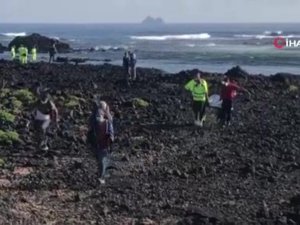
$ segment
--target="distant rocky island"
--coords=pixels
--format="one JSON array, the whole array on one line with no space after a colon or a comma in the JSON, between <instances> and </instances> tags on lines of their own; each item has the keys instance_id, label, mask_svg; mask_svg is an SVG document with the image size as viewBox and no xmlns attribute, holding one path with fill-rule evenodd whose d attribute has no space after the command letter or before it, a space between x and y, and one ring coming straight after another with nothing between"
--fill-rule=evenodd
<instances>
[{"instance_id":1,"label":"distant rocky island","mask_svg":"<svg viewBox=\"0 0 300 225\"><path fill-rule=\"evenodd\" d=\"M157 25L161 25L165 24L164 20L162 18L158 17L159 18L154 18L150 16L146 17L142 22L142 24L147 25L152 25L150 26Z\"/></svg>"}]
</instances>

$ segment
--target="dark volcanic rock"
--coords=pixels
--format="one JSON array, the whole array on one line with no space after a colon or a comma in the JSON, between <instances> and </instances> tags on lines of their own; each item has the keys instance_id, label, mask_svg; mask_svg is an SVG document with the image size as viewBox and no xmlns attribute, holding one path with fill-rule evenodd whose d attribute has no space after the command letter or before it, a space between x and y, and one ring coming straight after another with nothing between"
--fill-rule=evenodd
<instances>
[{"instance_id":1,"label":"dark volcanic rock","mask_svg":"<svg viewBox=\"0 0 300 225\"><path fill-rule=\"evenodd\" d=\"M299 82L298 77L300 75L295 75L287 73L277 73L277 74L270 76L271 81L276 82L277 82L288 85L294 82Z\"/></svg>"},{"instance_id":2,"label":"dark volcanic rock","mask_svg":"<svg viewBox=\"0 0 300 225\"><path fill-rule=\"evenodd\" d=\"M9 44L9 48L13 47L11 46L16 46L17 49L21 44L22 44L30 49L35 45L37 46L39 52L47 53L48 52L50 47L52 46L55 41L56 45L57 51L62 53L71 51L71 46L70 48L69 44L61 42L57 40L46 37L39 34L34 33L30 35L22 37L20 36L13 39Z\"/></svg>"},{"instance_id":3,"label":"dark volcanic rock","mask_svg":"<svg viewBox=\"0 0 300 225\"><path fill-rule=\"evenodd\" d=\"M0 146L0 212L0 224L44 224L48 223L63 224L179 224L185 225L200 224L218 225L263 224L299 224L300 192L299 188L300 142L299 134L300 126L300 98L291 97L300 95L300 90L294 87L292 94L282 85L268 77L248 75L248 79L240 79L244 87L251 92L252 101L246 101L247 94L239 93L235 101L232 125L226 128L220 128L217 123L213 109L207 109L207 117L203 128L194 127L191 105L191 96L187 95L183 87L185 83L196 71L188 71L177 74L164 74L161 70L138 68L139 80L131 83L130 87L126 87L123 67L106 64L100 66L84 65L38 63L20 66L8 61L0 60L0 94L1 110L12 103L6 95L20 89L36 90L37 86L47 87L59 110L59 127L51 126L49 132L50 149L47 153L37 150L33 130L25 131L25 121L30 119L32 108L25 106L16 116L13 128L17 131L25 144L14 146ZM107 101L114 116L116 138L112 151L112 163L106 184L101 187L97 179L97 165L94 154L86 143L88 121L94 102L98 98ZM208 73L204 73L209 85L219 84L221 77ZM137 98L148 102L147 107L138 107L132 101ZM12 174L15 169L29 171L27 175ZM216 94L220 91L211 88L211 94ZM296 75L293 79L293 84L300 80ZM234 73L245 75L236 69Z\"/></svg>"},{"instance_id":4,"label":"dark volcanic rock","mask_svg":"<svg viewBox=\"0 0 300 225\"><path fill-rule=\"evenodd\" d=\"M249 74L239 66L235 66L237 67L234 67L227 71L225 74L226 75L233 78L247 78L245 77L249 76Z\"/></svg>"}]
</instances>

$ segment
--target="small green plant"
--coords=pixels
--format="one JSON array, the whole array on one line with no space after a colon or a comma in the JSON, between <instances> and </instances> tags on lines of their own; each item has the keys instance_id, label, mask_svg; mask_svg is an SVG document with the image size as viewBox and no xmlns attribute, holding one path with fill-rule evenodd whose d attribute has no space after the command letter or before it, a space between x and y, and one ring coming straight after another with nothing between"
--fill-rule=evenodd
<instances>
[{"instance_id":1,"label":"small green plant","mask_svg":"<svg viewBox=\"0 0 300 225\"><path fill-rule=\"evenodd\" d=\"M68 97L68 98L65 104L65 107L69 108L73 108L78 106L82 103L80 102L84 102L86 101L82 98L80 98L76 96L71 95L69 96Z\"/></svg>"},{"instance_id":2,"label":"small green plant","mask_svg":"<svg viewBox=\"0 0 300 225\"><path fill-rule=\"evenodd\" d=\"M26 104L30 104L34 102L35 99L33 93L31 92L27 89L21 89L14 92L14 97L15 97L22 102Z\"/></svg>"},{"instance_id":3,"label":"small green plant","mask_svg":"<svg viewBox=\"0 0 300 225\"><path fill-rule=\"evenodd\" d=\"M13 97L9 100L11 100L11 102L13 109L13 113L17 114L20 113L23 106L23 103L16 98L14 97Z\"/></svg>"},{"instance_id":4,"label":"small green plant","mask_svg":"<svg viewBox=\"0 0 300 225\"><path fill-rule=\"evenodd\" d=\"M17 132L13 131L6 131L0 130L0 143L7 144L11 145L12 144L20 141L19 136L19 134Z\"/></svg>"},{"instance_id":5,"label":"small green plant","mask_svg":"<svg viewBox=\"0 0 300 225\"><path fill-rule=\"evenodd\" d=\"M7 96L11 91L10 89L6 88L2 89L0 91L0 98L3 98Z\"/></svg>"},{"instance_id":6,"label":"small green plant","mask_svg":"<svg viewBox=\"0 0 300 225\"><path fill-rule=\"evenodd\" d=\"M15 120L15 116L12 114L4 110L0 110L0 121L5 122L13 123Z\"/></svg>"},{"instance_id":7,"label":"small green plant","mask_svg":"<svg viewBox=\"0 0 300 225\"><path fill-rule=\"evenodd\" d=\"M0 167L3 167L5 165L5 161L1 158L0 159Z\"/></svg>"},{"instance_id":8,"label":"small green plant","mask_svg":"<svg viewBox=\"0 0 300 225\"><path fill-rule=\"evenodd\" d=\"M289 92L294 92L298 91L299 87L298 89L298 86L294 85L290 85L289 88Z\"/></svg>"},{"instance_id":9,"label":"small green plant","mask_svg":"<svg viewBox=\"0 0 300 225\"><path fill-rule=\"evenodd\" d=\"M146 101L140 98L134 98L133 101L133 105L136 107L140 107L144 108L149 106L150 104Z\"/></svg>"}]
</instances>

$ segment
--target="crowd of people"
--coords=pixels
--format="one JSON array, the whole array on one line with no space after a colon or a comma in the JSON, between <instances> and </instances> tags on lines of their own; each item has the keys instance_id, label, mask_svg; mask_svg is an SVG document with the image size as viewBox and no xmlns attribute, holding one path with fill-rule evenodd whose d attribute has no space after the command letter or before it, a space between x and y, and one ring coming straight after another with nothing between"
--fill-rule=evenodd
<instances>
[{"instance_id":1,"label":"crowd of people","mask_svg":"<svg viewBox=\"0 0 300 225\"><path fill-rule=\"evenodd\" d=\"M28 60L28 57L31 56L30 60L32 61L30 62L35 62L37 59L37 50L36 46L32 46L34 47L30 49L32 50L29 52L29 49L23 45L19 45L21 46L17 49L16 50L16 46L12 46L11 49L11 56L12 60L16 60L18 58L21 64L27 64ZM28 54L30 53L30 55Z\"/></svg>"},{"instance_id":2,"label":"crowd of people","mask_svg":"<svg viewBox=\"0 0 300 225\"><path fill-rule=\"evenodd\" d=\"M105 101L96 100L89 121L89 128L87 134L87 141L93 150L97 159L99 171L99 180L101 184L105 184L106 171L110 162L110 158L111 146L114 140L113 118L108 105ZM36 134L38 148L43 151L47 151L49 149L48 144L47 131L49 128L50 123L58 124L58 111L47 90L45 89L38 88L37 93L38 99L33 108L34 108L32 115L34 122L33 122ZM186 84L184 88L191 93L193 102L192 107L194 113L195 125L202 127L206 117L205 115L206 107L210 106L208 84L199 71L195 77ZM247 90L239 86L229 77L225 76L220 84L221 86L220 101L222 101L221 108L219 109L218 118L219 123L223 126L229 126L231 120L232 104L238 90L247 91Z\"/></svg>"},{"instance_id":3,"label":"crowd of people","mask_svg":"<svg viewBox=\"0 0 300 225\"><path fill-rule=\"evenodd\" d=\"M89 120L89 127L87 135L87 140L94 152L98 162L99 174L99 180L101 184L105 184L106 171L109 165L110 159L111 146L114 140L113 118L108 105L105 101L97 100L95 104ZM47 132L51 123L58 125L59 120L58 111L47 90L39 87L36 92L38 99L34 105L32 115L36 138L37 148L43 151L49 151L49 146L48 141ZM198 71L194 78L186 83L184 89L191 93L192 99L192 110L194 114L194 124L202 128L206 117L206 108L210 106L209 87L208 83L204 78L202 73ZM241 87L230 77L225 76L220 83L221 89L219 97L220 104L217 115L218 122L224 127L229 126L231 122L231 116L233 108L233 100L237 95L237 91L248 91ZM136 53L128 51L124 53L123 61L124 75L128 85L137 79L136 66L137 62ZM27 48L22 45L18 48L18 54L14 45L11 49L11 53L12 59L16 59L17 55L21 64L27 64L29 52ZM55 55L57 52L55 41L49 49L49 64L55 60ZM32 63L37 60L37 49L35 45L30 51Z\"/></svg>"},{"instance_id":4,"label":"crowd of people","mask_svg":"<svg viewBox=\"0 0 300 225\"><path fill-rule=\"evenodd\" d=\"M18 47L20 48L16 48L16 46L12 46L10 50L11 58L14 62L14 60L19 60L20 63L23 64L23 65L28 63L28 61L32 62L36 62L38 58L37 57L38 52L37 45L34 45L29 52L29 48L22 44ZM55 61L55 56L58 51L57 50L55 41L54 40L52 44L49 48L49 63L51 63ZM29 57L29 61L28 59Z\"/></svg>"}]
</instances>

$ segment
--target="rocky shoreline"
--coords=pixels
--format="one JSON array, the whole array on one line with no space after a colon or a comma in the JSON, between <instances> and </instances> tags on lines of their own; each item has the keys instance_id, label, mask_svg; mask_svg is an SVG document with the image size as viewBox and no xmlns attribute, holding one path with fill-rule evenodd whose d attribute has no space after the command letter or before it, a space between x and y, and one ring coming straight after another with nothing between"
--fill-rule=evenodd
<instances>
[{"instance_id":1,"label":"rocky shoreline","mask_svg":"<svg viewBox=\"0 0 300 225\"><path fill-rule=\"evenodd\" d=\"M165 74L158 70L138 68L139 80L129 89L124 86L124 76L122 67L105 64L103 66L36 63L22 66L13 62L0 60L0 110L8 112L14 116L13 123L0 129L18 133L18 137L0 145L0 224L114 224L118 225L133 224L191 225L202 224L300 224L300 90L300 76L281 74L269 77L249 75L237 67L227 72L235 76L239 83L251 92L251 97L241 94L236 99L233 126L223 129L216 124L213 109L208 110L208 119L203 129L192 126L192 117L190 96L183 89L183 85L191 78L193 71L185 71L178 74ZM93 156L85 144L85 137L87 121L95 93L108 102L114 114L117 140L114 145L113 158L117 170L112 170L111 177L105 186L99 186L96 177L96 164ZM35 149L32 130L26 130L25 125L30 113L29 103L37 83L41 83L50 88L52 97L57 104L61 115L60 127L57 131L53 128L49 135L53 137L49 153L41 153ZM212 93L218 93L220 74L205 73ZM149 104L139 104L138 98ZM6 115L0 118L12 119Z\"/></svg>"}]
</instances>

